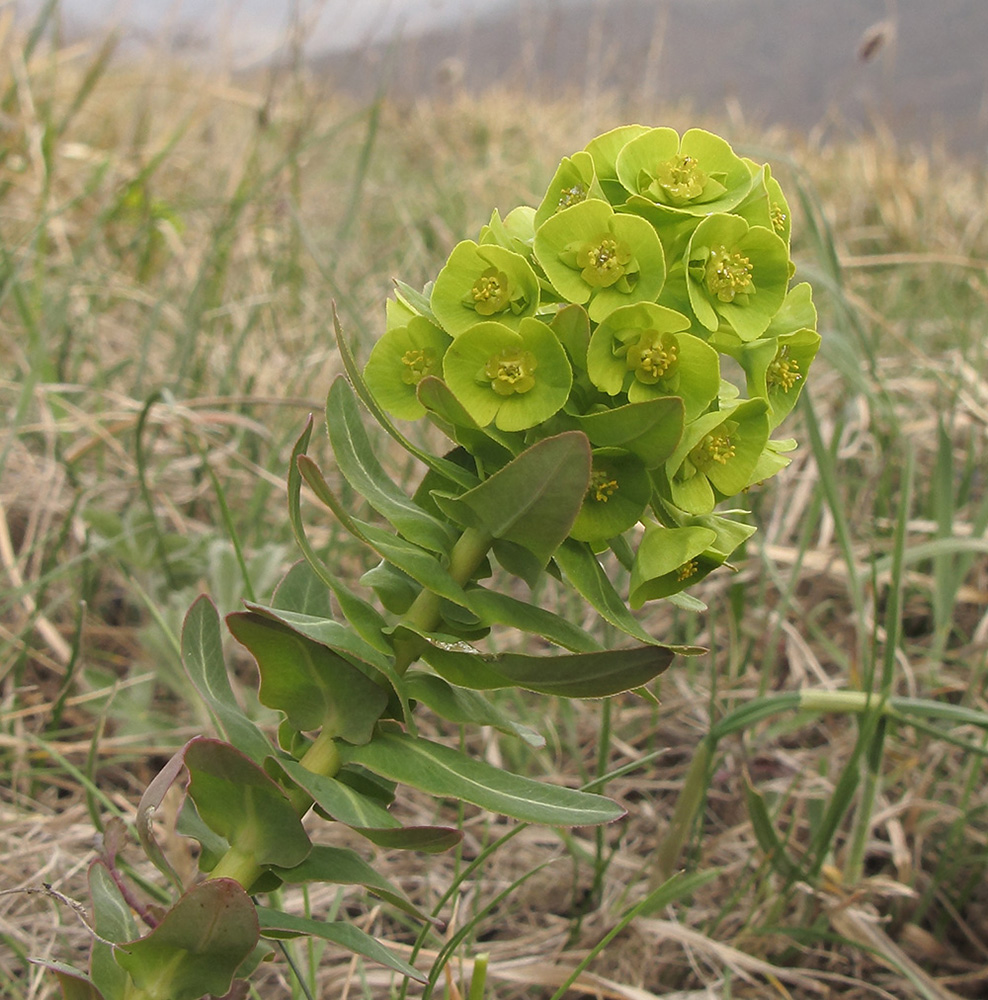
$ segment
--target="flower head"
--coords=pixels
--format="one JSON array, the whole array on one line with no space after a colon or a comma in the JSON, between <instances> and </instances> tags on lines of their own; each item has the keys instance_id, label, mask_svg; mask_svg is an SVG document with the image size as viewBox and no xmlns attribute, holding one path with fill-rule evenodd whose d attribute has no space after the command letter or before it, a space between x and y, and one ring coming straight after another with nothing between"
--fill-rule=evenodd
<instances>
[{"instance_id":1,"label":"flower head","mask_svg":"<svg viewBox=\"0 0 988 1000\"><path fill-rule=\"evenodd\" d=\"M636 524L646 511L652 495L652 485L641 459L629 452L616 448L602 448L593 450L591 477L582 507L571 531L571 537L584 541L602 542L621 534Z\"/></svg>"},{"instance_id":2,"label":"flower head","mask_svg":"<svg viewBox=\"0 0 988 1000\"><path fill-rule=\"evenodd\" d=\"M635 137L621 149L616 165L618 177L629 193L628 206L652 219L650 208L654 207L662 214L703 216L732 209L745 197L751 184L751 175L743 160L736 155L725 140L701 129L690 129L681 138L672 128L655 128Z\"/></svg>"},{"instance_id":3,"label":"flower head","mask_svg":"<svg viewBox=\"0 0 988 1000\"><path fill-rule=\"evenodd\" d=\"M688 333L690 322L687 317L669 308L651 303L638 303L614 310L599 325L592 335L587 355L590 380L602 391L612 396L625 392L631 402L635 402L662 396L677 395L683 398L688 420L703 413L716 396L720 382L718 353L698 338Z\"/></svg>"},{"instance_id":4,"label":"flower head","mask_svg":"<svg viewBox=\"0 0 988 1000\"><path fill-rule=\"evenodd\" d=\"M688 244L684 258L690 306L701 324L712 333L725 325L742 341L753 340L764 332L784 300L790 273L788 249L782 239L767 228L749 225L745 219L735 215L715 214L703 220L695 230Z\"/></svg>"},{"instance_id":5,"label":"flower head","mask_svg":"<svg viewBox=\"0 0 988 1000\"><path fill-rule=\"evenodd\" d=\"M720 498L736 495L750 484L751 476L768 439L769 425L765 399L753 399L738 404L730 409L710 412L687 425L679 445L664 467L660 483L664 495L679 509L695 514L710 513Z\"/></svg>"},{"instance_id":6,"label":"flower head","mask_svg":"<svg viewBox=\"0 0 988 1000\"><path fill-rule=\"evenodd\" d=\"M661 243L652 226L644 220L631 215L618 215L606 202L591 199L564 209L548 218L535 233L534 252L555 292L565 301L588 305L589 318L597 322L618 306L640 301L653 301L658 297L665 279L665 262Z\"/></svg>"},{"instance_id":7,"label":"flower head","mask_svg":"<svg viewBox=\"0 0 988 1000\"><path fill-rule=\"evenodd\" d=\"M417 386L425 376L441 375L443 356L452 339L448 335L421 316L412 316L405 325L389 329L374 346L364 369L364 377L372 391L384 409L401 419L413 420L425 415L425 410L416 396Z\"/></svg>"},{"instance_id":8,"label":"flower head","mask_svg":"<svg viewBox=\"0 0 988 1000\"><path fill-rule=\"evenodd\" d=\"M454 248L435 281L430 300L432 312L445 330L454 338L482 319L495 319L515 328L523 317L534 316L539 304L539 285L537 276L524 256L496 244L478 244L472 241L463 241Z\"/></svg>"},{"instance_id":9,"label":"flower head","mask_svg":"<svg viewBox=\"0 0 988 1000\"><path fill-rule=\"evenodd\" d=\"M517 431L533 427L555 414L566 402L572 383L572 370L566 352L551 328L538 320L527 318L522 320L517 331L495 321L481 322L461 333L446 352L443 365L444 377L452 393L474 421L482 427L493 422L501 431Z\"/></svg>"}]
</instances>

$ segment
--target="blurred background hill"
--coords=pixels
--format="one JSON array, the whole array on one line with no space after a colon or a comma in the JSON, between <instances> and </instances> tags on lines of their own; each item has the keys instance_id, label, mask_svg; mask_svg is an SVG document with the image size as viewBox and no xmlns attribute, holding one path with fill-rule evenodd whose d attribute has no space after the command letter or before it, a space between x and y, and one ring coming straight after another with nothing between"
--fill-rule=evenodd
<instances>
[{"instance_id":1,"label":"blurred background hill","mask_svg":"<svg viewBox=\"0 0 988 1000\"><path fill-rule=\"evenodd\" d=\"M613 90L646 110L682 104L697 115L731 116L759 128L778 124L818 138L887 129L900 141L943 145L957 156L980 157L988 148L988 4L983 0L655 0L324 0L272 3L268 0L62 0L62 15L67 31L84 32L118 23L133 47L166 47L240 71L303 56L340 91L360 97L375 94L385 83L394 97L440 96L504 86L521 89L534 100L591 97ZM21 0L20 9L26 13L41 0Z\"/></svg>"}]
</instances>

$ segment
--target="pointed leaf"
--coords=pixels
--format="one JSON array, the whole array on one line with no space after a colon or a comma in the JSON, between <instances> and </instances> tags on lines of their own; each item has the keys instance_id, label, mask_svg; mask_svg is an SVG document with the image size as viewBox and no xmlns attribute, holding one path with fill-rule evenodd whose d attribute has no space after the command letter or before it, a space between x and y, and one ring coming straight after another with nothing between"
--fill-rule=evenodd
<instances>
[{"instance_id":1,"label":"pointed leaf","mask_svg":"<svg viewBox=\"0 0 988 1000\"><path fill-rule=\"evenodd\" d=\"M354 594L326 567L313 550L306 535L301 513L301 492L302 478L299 468L299 458L303 456L311 436L313 422L311 414L303 431L293 448L288 471L288 504L289 518L296 541L311 569L327 586L335 596L345 617L368 643L386 654L391 650L383 635L386 622L373 605Z\"/></svg>"},{"instance_id":2,"label":"pointed leaf","mask_svg":"<svg viewBox=\"0 0 988 1000\"><path fill-rule=\"evenodd\" d=\"M455 723L490 726L507 734L520 737L531 746L539 748L545 745L545 739L532 729L515 722L479 694L463 687L453 687L440 677L429 674L415 673L408 676L408 693L411 698L421 702L442 718Z\"/></svg>"},{"instance_id":3,"label":"pointed leaf","mask_svg":"<svg viewBox=\"0 0 988 1000\"><path fill-rule=\"evenodd\" d=\"M259 764L272 752L271 744L265 736L243 712L236 700L231 687L223 653L219 616L215 607L207 597L201 596L191 607L186 617L182 632L182 657L186 672L200 695L208 705L217 721L219 730L231 743Z\"/></svg>"},{"instance_id":4,"label":"pointed leaf","mask_svg":"<svg viewBox=\"0 0 988 1000\"><path fill-rule=\"evenodd\" d=\"M218 740L197 737L188 744L185 751L185 763L190 775L189 792L203 821L231 845L253 856L258 865L280 865L289 867L302 861L312 846L293 807L278 785L259 767L233 747Z\"/></svg>"},{"instance_id":5,"label":"pointed leaf","mask_svg":"<svg viewBox=\"0 0 988 1000\"><path fill-rule=\"evenodd\" d=\"M371 548L379 555L406 573L424 587L462 606L466 606L466 598L461 588L432 553L409 541L351 516L325 480L317 465L306 456L302 455L296 460L301 474L322 502L328 506L343 526L352 534Z\"/></svg>"},{"instance_id":6,"label":"pointed leaf","mask_svg":"<svg viewBox=\"0 0 988 1000\"><path fill-rule=\"evenodd\" d=\"M329 435L339 470L354 489L405 538L433 552L446 554L456 539L449 526L429 515L389 478L375 456L375 449L365 431L352 388L342 376L335 380L328 395L326 417Z\"/></svg>"},{"instance_id":7,"label":"pointed leaf","mask_svg":"<svg viewBox=\"0 0 988 1000\"><path fill-rule=\"evenodd\" d=\"M364 742L369 739L374 725L387 704L387 692L349 662L327 647L310 639L275 619L251 612L229 614L227 621L230 631L256 658L260 675L259 699L262 704L284 712L291 724L301 732L323 728L354 743Z\"/></svg>"},{"instance_id":8,"label":"pointed leaf","mask_svg":"<svg viewBox=\"0 0 988 1000\"><path fill-rule=\"evenodd\" d=\"M130 907L124 899L105 864L99 860L90 865L88 877L94 915L94 927L99 938L94 940L90 960L90 972L93 982L104 996L112 998L124 997L127 983L127 974L115 960L112 946L106 942L124 942L132 939L138 932Z\"/></svg>"},{"instance_id":9,"label":"pointed leaf","mask_svg":"<svg viewBox=\"0 0 988 1000\"><path fill-rule=\"evenodd\" d=\"M254 948L259 936L259 925L253 901L235 880L222 878L208 881L196 886L183 896L148 936L118 947L117 961L130 975L136 986L150 1000L195 1000L205 994L223 996L229 991L237 969Z\"/></svg>"},{"instance_id":10,"label":"pointed leaf","mask_svg":"<svg viewBox=\"0 0 988 1000\"><path fill-rule=\"evenodd\" d=\"M168 790L184 769L184 754L189 745L188 743L173 755L149 783L142 796L138 806L136 817L136 828L144 851L155 866L179 889L182 885L182 881L164 854L156 839L152 820L156 810L163 800Z\"/></svg>"},{"instance_id":11,"label":"pointed leaf","mask_svg":"<svg viewBox=\"0 0 988 1000\"><path fill-rule=\"evenodd\" d=\"M422 983L428 982L426 977L394 954L374 938L366 934L352 924L337 921L329 922L291 915L264 907L257 907L261 933L268 938L291 937L302 935L314 936L330 941L387 967L406 977Z\"/></svg>"},{"instance_id":12,"label":"pointed leaf","mask_svg":"<svg viewBox=\"0 0 988 1000\"><path fill-rule=\"evenodd\" d=\"M318 616L293 608L268 607L247 602L248 610L282 623L291 629L331 649L346 659L376 683L383 684L386 679L404 702L402 679L393 668L393 662L368 643L352 629L327 616Z\"/></svg>"},{"instance_id":13,"label":"pointed leaf","mask_svg":"<svg viewBox=\"0 0 988 1000\"><path fill-rule=\"evenodd\" d=\"M410 827L366 828L353 828L356 832L377 846L391 850L406 850L432 854L444 852L458 845L463 839L462 831L449 827L421 826Z\"/></svg>"},{"instance_id":14,"label":"pointed leaf","mask_svg":"<svg viewBox=\"0 0 988 1000\"><path fill-rule=\"evenodd\" d=\"M357 762L380 774L435 796L462 800L492 811L530 822L559 826L582 826L611 822L625 813L617 804L604 797L538 782L507 772L445 746L405 734L386 732L377 735L372 742L361 747L341 747L341 755L347 760Z\"/></svg>"},{"instance_id":15,"label":"pointed leaf","mask_svg":"<svg viewBox=\"0 0 988 1000\"><path fill-rule=\"evenodd\" d=\"M600 644L585 630L556 614L532 603L522 601L500 592L477 587L469 590L470 607L485 623L503 625L540 636L550 642L572 651L588 652L600 649Z\"/></svg>"},{"instance_id":16,"label":"pointed leaf","mask_svg":"<svg viewBox=\"0 0 988 1000\"><path fill-rule=\"evenodd\" d=\"M332 618L332 608L329 589L321 580L305 560L300 560L290 568L275 590L271 603L273 609L289 611L323 619Z\"/></svg>"},{"instance_id":17,"label":"pointed leaf","mask_svg":"<svg viewBox=\"0 0 988 1000\"><path fill-rule=\"evenodd\" d=\"M541 693L570 698L602 698L640 687L668 668L674 654L670 648L648 645L640 647L556 656L536 656L508 653L490 656L431 647L422 655L436 671L457 685L481 689L516 686ZM479 662L502 677L503 683L491 684L488 672L481 676L477 668Z\"/></svg>"},{"instance_id":18,"label":"pointed leaf","mask_svg":"<svg viewBox=\"0 0 988 1000\"><path fill-rule=\"evenodd\" d=\"M582 505L590 478L591 460L589 443L584 433L572 431L539 441L475 488L457 497L436 495L436 502L456 520L498 538L517 543L535 554L544 565L569 533Z\"/></svg>"},{"instance_id":19,"label":"pointed leaf","mask_svg":"<svg viewBox=\"0 0 988 1000\"><path fill-rule=\"evenodd\" d=\"M49 960L32 958L30 962L54 973L59 982L61 990L62 1000L105 1000L104 996L85 973L68 964ZM117 998L110 996L107 1000L117 1000Z\"/></svg>"},{"instance_id":20,"label":"pointed leaf","mask_svg":"<svg viewBox=\"0 0 988 1000\"><path fill-rule=\"evenodd\" d=\"M274 869L280 878L289 883L327 882L345 885L360 885L396 907L423 921L432 922L431 918L414 905L400 889L381 875L353 850L323 845L316 845L302 864L288 869Z\"/></svg>"}]
</instances>

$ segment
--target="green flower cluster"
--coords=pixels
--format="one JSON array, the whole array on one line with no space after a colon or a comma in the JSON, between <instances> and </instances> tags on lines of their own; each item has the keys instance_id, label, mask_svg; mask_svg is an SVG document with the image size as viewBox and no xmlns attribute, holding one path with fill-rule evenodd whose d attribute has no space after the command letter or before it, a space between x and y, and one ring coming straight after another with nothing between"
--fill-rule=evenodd
<instances>
[{"instance_id":1,"label":"green flower cluster","mask_svg":"<svg viewBox=\"0 0 988 1000\"><path fill-rule=\"evenodd\" d=\"M795 442L770 437L794 407L820 343L809 285L792 283L789 206L769 167L737 155L724 139L698 128L685 132L630 124L601 135L560 164L538 207L518 207L503 218L496 211L474 240L458 243L434 281L420 294L399 283L397 299L388 302L387 331L373 348L364 379L384 409L400 419L428 418L446 432L485 477L540 439L568 430L585 432L592 448L592 475L570 537L598 551L611 547L631 569L631 606L675 594L722 564L755 529L714 513L716 506L784 468Z\"/></svg>"}]
</instances>

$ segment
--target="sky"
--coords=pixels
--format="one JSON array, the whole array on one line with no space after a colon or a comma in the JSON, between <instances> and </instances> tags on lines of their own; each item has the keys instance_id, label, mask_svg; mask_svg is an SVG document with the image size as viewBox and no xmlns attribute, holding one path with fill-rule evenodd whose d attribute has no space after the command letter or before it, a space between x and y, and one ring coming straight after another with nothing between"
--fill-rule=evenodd
<instances>
[{"instance_id":1,"label":"sky","mask_svg":"<svg viewBox=\"0 0 988 1000\"><path fill-rule=\"evenodd\" d=\"M298 15L304 24L307 48L314 54L387 39L398 33L410 37L451 22L463 21L508 5L508 0L60 0L64 21L74 30L99 29L115 23L133 31L138 38L158 38L164 31L206 50L216 44L229 55L234 66L249 65L273 56L284 40L284 30ZM41 6L42 0L16 0L15 6L26 16Z\"/></svg>"}]
</instances>

